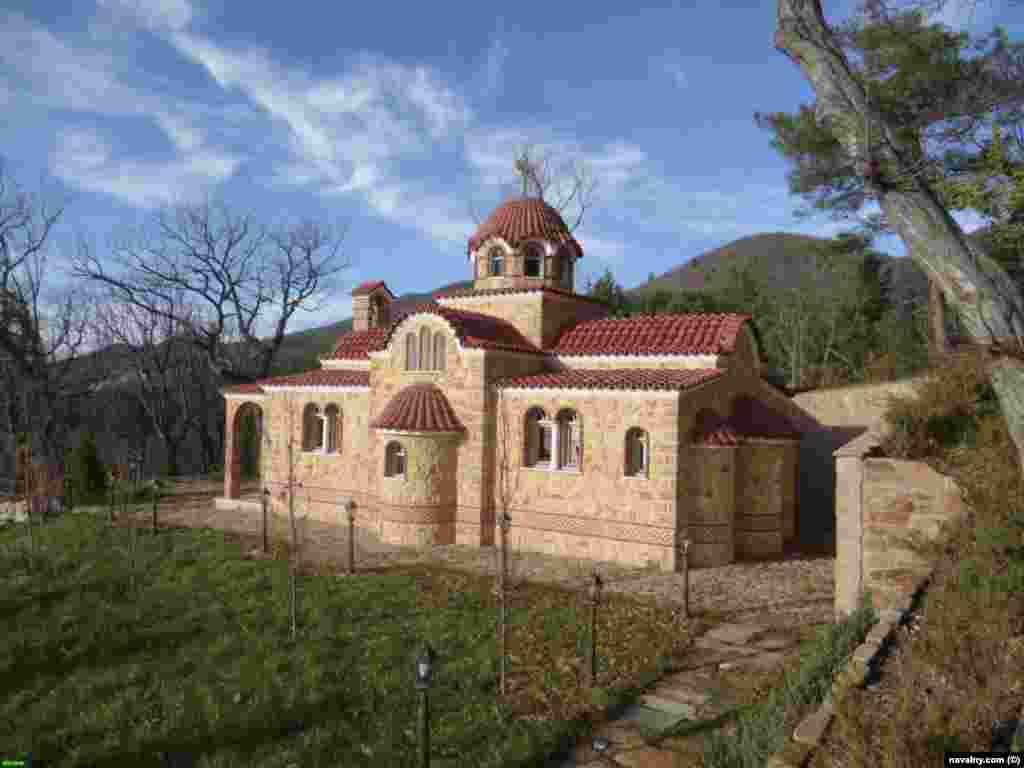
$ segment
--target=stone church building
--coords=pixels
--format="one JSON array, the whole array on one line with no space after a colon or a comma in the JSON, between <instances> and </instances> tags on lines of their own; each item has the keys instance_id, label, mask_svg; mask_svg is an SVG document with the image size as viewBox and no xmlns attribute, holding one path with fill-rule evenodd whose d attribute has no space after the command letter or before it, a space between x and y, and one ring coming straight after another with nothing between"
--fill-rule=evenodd
<instances>
[{"instance_id":1,"label":"stone church building","mask_svg":"<svg viewBox=\"0 0 1024 768\"><path fill-rule=\"evenodd\" d=\"M246 409L256 409L262 423L261 477L277 513L286 514L285 494L292 461L298 510L331 522L345 521L344 501L355 501L357 525L368 527L386 542L421 546L434 544L493 545L498 517L505 511L511 516L510 544L517 549L677 569L680 541L689 537L691 564L706 566L781 555L797 526L798 407L760 376L757 333L750 317L737 314L610 317L606 304L575 292L577 263L584 253L556 211L537 198L503 202L467 242L473 288L434 295L434 301L392 317L393 295L382 281L362 283L353 292L353 325L317 369L226 389L225 507L253 503L239 498L239 419Z\"/></svg>"}]
</instances>

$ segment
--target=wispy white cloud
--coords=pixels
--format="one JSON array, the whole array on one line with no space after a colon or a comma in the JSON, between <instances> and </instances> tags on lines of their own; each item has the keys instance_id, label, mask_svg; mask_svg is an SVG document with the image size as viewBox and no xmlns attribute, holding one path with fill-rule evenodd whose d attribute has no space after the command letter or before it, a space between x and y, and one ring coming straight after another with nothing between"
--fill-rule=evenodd
<instances>
[{"instance_id":1,"label":"wispy white cloud","mask_svg":"<svg viewBox=\"0 0 1024 768\"><path fill-rule=\"evenodd\" d=\"M484 96L489 97L496 93L501 83L505 62L509 54L509 50L504 40L503 27L503 21L499 19L496 30L487 50L484 68Z\"/></svg>"},{"instance_id":2,"label":"wispy white cloud","mask_svg":"<svg viewBox=\"0 0 1024 768\"><path fill-rule=\"evenodd\" d=\"M138 25L156 31L169 30L181 30L188 26L194 16L194 9L189 0L98 0L98 6L117 19L130 21Z\"/></svg>"},{"instance_id":3,"label":"wispy white cloud","mask_svg":"<svg viewBox=\"0 0 1024 768\"><path fill-rule=\"evenodd\" d=\"M115 158L110 144L92 130L68 129L59 133L50 157L50 167L55 176L77 187L109 195L135 206L146 208L198 199L208 193L211 187L233 175L241 160L230 154L207 148L167 161L145 161Z\"/></svg>"},{"instance_id":4,"label":"wispy white cloud","mask_svg":"<svg viewBox=\"0 0 1024 768\"><path fill-rule=\"evenodd\" d=\"M287 125L290 137L286 158L278 163L272 178L276 183L317 186L321 193L330 195L357 194L381 217L418 230L434 240L461 239L471 232L469 220L446 195L436 194L399 174L395 164L410 158L424 157L434 143L448 140L473 118L462 98L428 68L367 59L342 76L318 81L302 70L275 62L267 52L256 49L229 50L199 36L179 32L171 38L181 52L204 67L224 90L239 90L266 112L270 120Z\"/></svg>"}]
</instances>

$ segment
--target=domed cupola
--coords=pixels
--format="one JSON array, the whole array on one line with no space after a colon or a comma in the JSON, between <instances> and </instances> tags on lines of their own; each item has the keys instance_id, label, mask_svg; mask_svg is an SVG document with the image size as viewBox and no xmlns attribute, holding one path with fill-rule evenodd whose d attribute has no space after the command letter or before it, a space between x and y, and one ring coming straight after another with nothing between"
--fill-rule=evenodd
<instances>
[{"instance_id":1,"label":"domed cupola","mask_svg":"<svg viewBox=\"0 0 1024 768\"><path fill-rule=\"evenodd\" d=\"M572 235L558 211L539 198L523 197L507 201L498 206L478 228L468 242L468 255L473 267L474 289L548 287L573 291L576 260L583 255L582 248Z\"/></svg>"}]
</instances>

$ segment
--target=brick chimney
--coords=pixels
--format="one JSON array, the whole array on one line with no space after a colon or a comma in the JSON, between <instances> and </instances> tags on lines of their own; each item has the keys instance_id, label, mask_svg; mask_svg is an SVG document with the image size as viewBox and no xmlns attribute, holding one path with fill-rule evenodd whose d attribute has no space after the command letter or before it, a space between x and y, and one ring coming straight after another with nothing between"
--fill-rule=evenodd
<instances>
[{"instance_id":1,"label":"brick chimney","mask_svg":"<svg viewBox=\"0 0 1024 768\"><path fill-rule=\"evenodd\" d=\"M352 292L353 331L358 332L373 328L386 327L390 322L390 304L394 297L383 281L370 281L360 284Z\"/></svg>"}]
</instances>

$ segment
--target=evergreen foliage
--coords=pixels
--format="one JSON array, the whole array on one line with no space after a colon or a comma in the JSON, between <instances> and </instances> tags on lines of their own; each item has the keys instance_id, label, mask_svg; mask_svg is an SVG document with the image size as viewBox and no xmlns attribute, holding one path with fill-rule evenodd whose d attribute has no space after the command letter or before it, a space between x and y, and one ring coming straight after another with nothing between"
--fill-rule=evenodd
<instances>
[{"instance_id":1,"label":"evergreen foliage","mask_svg":"<svg viewBox=\"0 0 1024 768\"><path fill-rule=\"evenodd\" d=\"M77 445L70 454L70 475L76 497L81 500L103 496L107 486L107 470L99 458L95 435L90 431L85 431L81 437Z\"/></svg>"}]
</instances>

